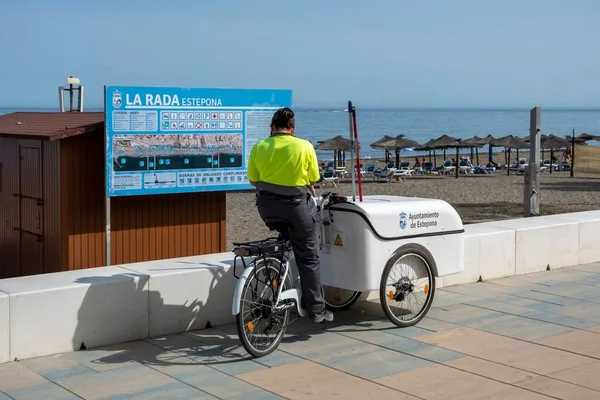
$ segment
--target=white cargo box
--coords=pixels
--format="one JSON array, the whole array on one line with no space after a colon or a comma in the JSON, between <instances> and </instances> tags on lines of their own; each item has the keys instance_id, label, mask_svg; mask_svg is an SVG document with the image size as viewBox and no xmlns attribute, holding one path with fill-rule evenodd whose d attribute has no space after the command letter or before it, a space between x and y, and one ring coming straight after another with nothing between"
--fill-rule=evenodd
<instances>
[{"instance_id":1,"label":"white cargo box","mask_svg":"<svg viewBox=\"0 0 600 400\"><path fill-rule=\"evenodd\" d=\"M414 244L422 247L433 259L433 271L435 276L443 276L462 272L464 267L463 225L460 217L454 208L445 201L434 199L396 196L383 196L372 195L364 196L362 203L347 196L347 203L338 203L331 205L330 212L325 211L323 217L326 222L331 217L331 223L319 226L319 240L322 283L328 286L357 291L370 291L379 290L382 274L388 260L395 251L406 244Z\"/></svg>"}]
</instances>

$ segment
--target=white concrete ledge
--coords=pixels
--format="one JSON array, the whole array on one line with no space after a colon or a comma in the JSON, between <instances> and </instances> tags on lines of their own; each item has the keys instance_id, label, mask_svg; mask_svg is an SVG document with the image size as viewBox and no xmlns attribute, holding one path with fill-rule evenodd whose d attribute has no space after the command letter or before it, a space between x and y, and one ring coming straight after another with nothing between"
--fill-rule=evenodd
<instances>
[{"instance_id":1,"label":"white concrete ledge","mask_svg":"<svg viewBox=\"0 0 600 400\"><path fill-rule=\"evenodd\" d=\"M16 359L22 359L100 346L231 323L235 320L231 313L231 303L236 280L232 273L233 253L225 253L140 263L10 279L0 280L0 363ZM548 266L553 269L600 261L600 211L585 212L465 225L465 268L462 273L438 278L437 287L461 284L545 270ZM362 299L379 297L377 292L363 293Z\"/></svg>"},{"instance_id":2,"label":"white concrete ledge","mask_svg":"<svg viewBox=\"0 0 600 400\"><path fill-rule=\"evenodd\" d=\"M579 261L579 222L553 215L493 222L486 223L487 225L501 228L514 229L516 234L515 239L515 274L517 275L542 271L549 268L554 269L577 265Z\"/></svg>"},{"instance_id":3,"label":"white concrete ledge","mask_svg":"<svg viewBox=\"0 0 600 400\"><path fill-rule=\"evenodd\" d=\"M555 216L567 220L579 222L579 260L578 264L586 264L596 262L600 259L600 210L595 211L590 211L566 214L558 214Z\"/></svg>"},{"instance_id":4,"label":"white concrete ledge","mask_svg":"<svg viewBox=\"0 0 600 400\"><path fill-rule=\"evenodd\" d=\"M200 329L210 326L224 325L234 321L234 317L231 312L231 305L234 288L237 281L230 269L233 265L233 254L229 252L208 255L140 263L129 264L122 266L129 270L149 277L149 308L148 335L151 337ZM241 266L238 276L243 272Z\"/></svg>"},{"instance_id":5,"label":"white concrete ledge","mask_svg":"<svg viewBox=\"0 0 600 400\"><path fill-rule=\"evenodd\" d=\"M445 276L439 279L439 287L448 286L470 282L475 282L480 279L486 280L510 276L514 275L516 270L515 253L515 244L516 230L505 228L482 223L478 224L465 225L465 268L463 272L459 274Z\"/></svg>"},{"instance_id":6,"label":"white concrete ledge","mask_svg":"<svg viewBox=\"0 0 600 400\"><path fill-rule=\"evenodd\" d=\"M148 277L144 275L135 275L131 271L117 267L98 268L0 280L0 291L9 294L9 360L21 359L76 350L84 346L89 348L134 340L146 336L148 331Z\"/></svg>"}]
</instances>

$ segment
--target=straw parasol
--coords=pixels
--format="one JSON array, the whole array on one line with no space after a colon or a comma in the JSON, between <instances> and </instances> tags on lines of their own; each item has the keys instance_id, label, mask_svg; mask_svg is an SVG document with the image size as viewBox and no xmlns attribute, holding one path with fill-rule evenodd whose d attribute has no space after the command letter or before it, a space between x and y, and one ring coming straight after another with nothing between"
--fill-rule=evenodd
<instances>
[{"instance_id":1,"label":"straw parasol","mask_svg":"<svg viewBox=\"0 0 600 400\"><path fill-rule=\"evenodd\" d=\"M456 161L458 164L459 157L459 148L468 148L472 146L471 144L463 142L462 140L454 137L449 136L444 134L438 138L430 141L426 143L427 146L439 149L443 149L456 148ZM457 164L455 171L455 177L458 178L458 171L459 169Z\"/></svg>"},{"instance_id":2,"label":"straw parasol","mask_svg":"<svg viewBox=\"0 0 600 400\"><path fill-rule=\"evenodd\" d=\"M542 155L544 159L546 150L550 150L551 154L551 159L553 158L554 150L556 149L569 148L571 145L571 141L567 139L557 136L553 134L540 134L540 148ZM522 139L529 144L530 141L530 136L526 136Z\"/></svg>"},{"instance_id":3,"label":"straw parasol","mask_svg":"<svg viewBox=\"0 0 600 400\"><path fill-rule=\"evenodd\" d=\"M339 135L337 136L320 142L314 147L318 150L323 150L346 151L352 149L352 144L350 140Z\"/></svg>"},{"instance_id":4,"label":"straw parasol","mask_svg":"<svg viewBox=\"0 0 600 400\"><path fill-rule=\"evenodd\" d=\"M388 141L393 138L393 137L386 135L374 142L370 145L372 148L380 150L385 150L385 154L384 158L387 163L390 148L385 146L382 146L382 144Z\"/></svg>"},{"instance_id":5,"label":"straw parasol","mask_svg":"<svg viewBox=\"0 0 600 400\"><path fill-rule=\"evenodd\" d=\"M398 168L399 160L399 150L414 147L419 145L416 141L406 138L404 134L400 134L399 136L393 137L386 135L382 138L378 140L370 145L373 148L377 149L386 150L386 161L387 159L387 155L389 150L395 150L396 156L396 165Z\"/></svg>"},{"instance_id":6,"label":"straw parasol","mask_svg":"<svg viewBox=\"0 0 600 400\"><path fill-rule=\"evenodd\" d=\"M404 133L397 136L386 141L380 144L385 147L389 147L397 149L402 149L411 148L419 146L419 143L415 141L404 136Z\"/></svg>"},{"instance_id":7,"label":"straw parasol","mask_svg":"<svg viewBox=\"0 0 600 400\"><path fill-rule=\"evenodd\" d=\"M441 149L454 148L454 145L460 143L460 139L453 137L452 137L445 134L441 136L428 142L427 141L427 145L433 148ZM469 146L464 146L467 147Z\"/></svg>"},{"instance_id":8,"label":"straw parasol","mask_svg":"<svg viewBox=\"0 0 600 400\"><path fill-rule=\"evenodd\" d=\"M501 138L491 141L492 145L496 147L503 147L506 149L524 149L529 148L529 144L523 140L512 135L508 135Z\"/></svg>"},{"instance_id":9,"label":"straw parasol","mask_svg":"<svg viewBox=\"0 0 600 400\"><path fill-rule=\"evenodd\" d=\"M489 143L489 140L485 138L481 138L477 136L475 136L472 138L462 140L463 143L467 143L473 146L474 147L480 147L484 145Z\"/></svg>"},{"instance_id":10,"label":"straw parasol","mask_svg":"<svg viewBox=\"0 0 600 400\"><path fill-rule=\"evenodd\" d=\"M498 164L494 161L493 146L492 142L497 139L493 136L494 135L488 134L484 139L488 145L488 164L494 165Z\"/></svg>"},{"instance_id":11,"label":"straw parasol","mask_svg":"<svg viewBox=\"0 0 600 400\"><path fill-rule=\"evenodd\" d=\"M451 137L445 134L435 139L433 139L427 142L428 146L435 150L436 149L443 150L443 157L445 161L446 155L446 150L451 147L448 146L448 144L453 143L459 140L458 138Z\"/></svg>"},{"instance_id":12,"label":"straw parasol","mask_svg":"<svg viewBox=\"0 0 600 400\"><path fill-rule=\"evenodd\" d=\"M396 157L396 168L400 167L399 166L399 158L401 149L413 148L419 146L419 143L411 139L407 138L404 134L400 134L395 137L383 142L379 143L381 147L389 149L394 149Z\"/></svg>"},{"instance_id":13,"label":"straw parasol","mask_svg":"<svg viewBox=\"0 0 600 400\"><path fill-rule=\"evenodd\" d=\"M437 150L428 144L434 140L432 139L427 142L421 145L414 147L415 152L416 151L426 151L430 152L428 157L430 163L432 160L432 151L433 153L434 162L434 167L436 167L437 156L435 150Z\"/></svg>"},{"instance_id":14,"label":"straw parasol","mask_svg":"<svg viewBox=\"0 0 600 400\"><path fill-rule=\"evenodd\" d=\"M338 155L338 151L347 151L352 149L352 142L348 139L339 135L337 136L323 141L319 141L315 148L315 149L325 151L329 150L334 151L334 166L337 167Z\"/></svg>"},{"instance_id":15,"label":"straw parasol","mask_svg":"<svg viewBox=\"0 0 600 400\"><path fill-rule=\"evenodd\" d=\"M372 148L380 150L389 150L390 148L385 145L383 144L385 144L392 139L393 139L393 137L386 135L380 139L370 145Z\"/></svg>"},{"instance_id":16,"label":"straw parasol","mask_svg":"<svg viewBox=\"0 0 600 400\"><path fill-rule=\"evenodd\" d=\"M562 138L552 134L548 135L542 135L541 139L540 144L541 149L550 149L550 164L551 162L550 175L553 171L554 149L562 149L564 148L569 149L571 146L571 142L565 138Z\"/></svg>"},{"instance_id":17,"label":"straw parasol","mask_svg":"<svg viewBox=\"0 0 600 400\"><path fill-rule=\"evenodd\" d=\"M542 135L541 142L541 148L554 150L555 149L560 149L570 147L571 143L567 139L556 136L556 135L551 134L549 135Z\"/></svg>"},{"instance_id":18,"label":"straw parasol","mask_svg":"<svg viewBox=\"0 0 600 400\"><path fill-rule=\"evenodd\" d=\"M509 135L496 139L490 142L493 146L498 147L504 147L505 151L505 159L507 166L507 175L511 174L510 173L510 163L511 149L517 149L517 158L519 154L519 149L528 149L530 144L521 139L512 135Z\"/></svg>"},{"instance_id":19,"label":"straw parasol","mask_svg":"<svg viewBox=\"0 0 600 400\"><path fill-rule=\"evenodd\" d=\"M488 138L481 138L475 135L473 138L463 140L462 143L467 143L472 145L471 150L471 159L473 159L473 148L475 148L476 153L477 165L479 165L479 158L478 149L486 144L490 144L488 142L494 138L489 135L488 134Z\"/></svg>"}]
</instances>

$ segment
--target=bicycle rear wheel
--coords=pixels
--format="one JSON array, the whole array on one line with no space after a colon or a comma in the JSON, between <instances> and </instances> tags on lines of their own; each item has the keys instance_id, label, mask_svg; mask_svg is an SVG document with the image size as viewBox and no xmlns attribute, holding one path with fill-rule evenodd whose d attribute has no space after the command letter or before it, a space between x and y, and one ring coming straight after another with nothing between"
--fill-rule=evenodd
<instances>
[{"instance_id":1,"label":"bicycle rear wheel","mask_svg":"<svg viewBox=\"0 0 600 400\"><path fill-rule=\"evenodd\" d=\"M254 357L262 357L271 353L277 348L284 336L287 325L289 321L290 307L280 311L274 311L273 307L278 287L282 283L280 273L281 262L275 258L270 257L262 258L256 260L254 269L247 279L243 289L240 307L240 312L236 317L236 324L239 337L245 350ZM281 291L291 288L291 280L288 276Z\"/></svg>"}]
</instances>

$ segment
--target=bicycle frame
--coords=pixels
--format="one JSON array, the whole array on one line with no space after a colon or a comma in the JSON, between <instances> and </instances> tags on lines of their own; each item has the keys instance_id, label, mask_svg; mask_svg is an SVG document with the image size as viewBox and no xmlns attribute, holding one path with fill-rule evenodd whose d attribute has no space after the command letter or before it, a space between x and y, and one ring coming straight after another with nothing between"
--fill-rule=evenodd
<instances>
[{"instance_id":1,"label":"bicycle frame","mask_svg":"<svg viewBox=\"0 0 600 400\"><path fill-rule=\"evenodd\" d=\"M281 259L277 259L281 262L279 275L283 276L282 283L277 289L276 302L273 308L278 310L282 307L287 307L287 305L282 306L282 302L286 300L294 300L298 314L302 317L307 314L306 310L301 307L302 291L297 287L296 280L290 268L289 255L293 251L289 248L287 252L282 252ZM236 255L234 259L234 275L238 280L235 287L234 292L232 308L232 314L235 315L239 314L244 287L250 275L254 270L257 263L261 258L266 262L268 258L274 258L263 255L254 256L253 260L248 266L243 256ZM323 215L329 203L331 202L330 193L324 194L319 200L312 198L315 204L317 217L318 229L323 229L324 221ZM236 274L237 261L238 257L242 259L244 270L239 278ZM291 276L292 288L282 291L284 283L289 274ZM328 222L332 222L330 217ZM323 237L323 231L320 236Z\"/></svg>"}]
</instances>

